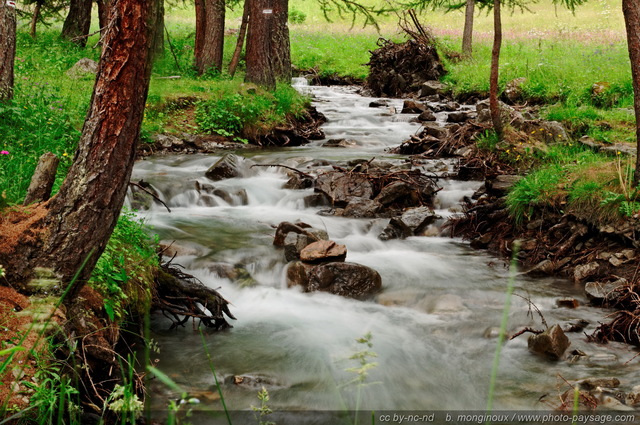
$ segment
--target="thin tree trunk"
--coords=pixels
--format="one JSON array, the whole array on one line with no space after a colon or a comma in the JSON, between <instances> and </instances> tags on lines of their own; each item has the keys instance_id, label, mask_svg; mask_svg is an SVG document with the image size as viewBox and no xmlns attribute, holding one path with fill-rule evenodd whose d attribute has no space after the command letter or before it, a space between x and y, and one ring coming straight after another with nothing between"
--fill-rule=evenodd
<instances>
[{"instance_id":1,"label":"thin tree trunk","mask_svg":"<svg viewBox=\"0 0 640 425\"><path fill-rule=\"evenodd\" d=\"M83 129L75 159L59 192L49 203L49 209L45 221L47 237L41 250L36 255L35 265L51 268L65 282L70 282L78 271L78 277L66 300L72 300L88 279L112 232L123 204L134 161L149 83L151 70L151 49L156 28L157 12L157 0L114 0L111 14L112 24L108 30L88 114Z\"/></svg>"},{"instance_id":2,"label":"thin tree trunk","mask_svg":"<svg viewBox=\"0 0 640 425\"><path fill-rule=\"evenodd\" d=\"M221 71L223 54L224 38L225 0L196 0L196 34L195 65L199 74L203 74L210 69Z\"/></svg>"},{"instance_id":3,"label":"thin tree trunk","mask_svg":"<svg viewBox=\"0 0 640 425\"><path fill-rule=\"evenodd\" d=\"M622 8L624 17L627 36L628 48L631 65L631 70L634 93L634 105L636 124L636 142L639 149L636 158L636 164L633 182L636 187L640 182L640 5L637 0L622 0Z\"/></svg>"},{"instance_id":4,"label":"thin tree trunk","mask_svg":"<svg viewBox=\"0 0 640 425\"><path fill-rule=\"evenodd\" d=\"M235 73L237 66L239 62L244 43L246 33L250 17L249 12L250 0L245 0L242 19L239 31L235 49L229 66L229 74L233 77Z\"/></svg>"},{"instance_id":5,"label":"thin tree trunk","mask_svg":"<svg viewBox=\"0 0 640 425\"><path fill-rule=\"evenodd\" d=\"M109 21L109 16L111 5L111 0L96 0L98 8L98 16L101 35L101 40L104 39Z\"/></svg>"},{"instance_id":6,"label":"thin tree trunk","mask_svg":"<svg viewBox=\"0 0 640 425\"><path fill-rule=\"evenodd\" d=\"M275 79L271 64L270 55L271 48L270 48L272 28L273 12L271 0L250 0L250 23L248 27L246 53L246 68L245 81L257 84L269 89L275 89Z\"/></svg>"},{"instance_id":7,"label":"thin tree trunk","mask_svg":"<svg viewBox=\"0 0 640 425\"><path fill-rule=\"evenodd\" d=\"M91 21L92 0L71 0L68 14L64 22L61 36L66 39L72 41L82 47L86 46L87 38L89 32Z\"/></svg>"},{"instance_id":8,"label":"thin tree trunk","mask_svg":"<svg viewBox=\"0 0 640 425\"><path fill-rule=\"evenodd\" d=\"M24 200L23 205L28 205L35 202L40 202L48 200L51 195L51 191L55 182L55 179L59 162L59 158L49 151L40 157L32 178Z\"/></svg>"},{"instance_id":9,"label":"thin tree trunk","mask_svg":"<svg viewBox=\"0 0 640 425\"><path fill-rule=\"evenodd\" d=\"M36 38L36 34L37 24L40 18L42 3L41 1L36 1L30 25L30 36L34 39Z\"/></svg>"},{"instance_id":10,"label":"thin tree trunk","mask_svg":"<svg viewBox=\"0 0 640 425\"><path fill-rule=\"evenodd\" d=\"M164 36L165 20L165 13L164 0L159 0L158 11L153 45L152 49L153 57L155 58L163 55L165 50L165 40Z\"/></svg>"},{"instance_id":11,"label":"thin tree trunk","mask_svg":"<svg viewBox=\"0 0 640 425\"><path fill-rule=\"evenodd\" d=\"M272 34L270 46L271 48L271 60L274 76L277 80L290 81L292 77L290 43L288 24L288 0L273 0L273 17Z\"/></svg>"},{"instance_id":12,"label":"thin tree trunk","mask_svg":"<svg viewBox=\"0 0 640 425\"><path fill-rule=\"evenodd\" d=\"M196 69L199 69L199 60L202 56L206 27L205 0L194 0L195 6L195 33L194 56L194 65Z\"/></svg>"},{"instance_id":13,"label":"thin tree trunk","mask_svg":"<svg viewBox=\"0 0 640 425\"><path fill-rule=\"evenodd\" d=\"M10 6L6 1L0 0L0 102L4 102L13 98L14 76L14 66L16 46L16 11L15 6Z\"/></svg>"},{"instance_id":14,"label":"thin tree trunk","mask_svg":"<svg viewBox=\"0 0 640 425\"><path fill-rule=\"evenodd\" d=\"M472 58L472 48L473 28L474 18L475 4L475 0L466 0L465 18L463 34L462 47L462 54L467 58Z\"/></svg>"},{"instance_id":15,"label":"thin tree trunk","mask_svg":"<svg viewBox=\"0 0 640 425\"><path fill-rule=\"evenodd\" d=\"M502 39L501 16L500 8L501 4L500 0L494 0L494 6L493 10L494 16L494 38L492 52L490 79L490 91L489 100L490 112L494 129L499 140L502 140L503 134L503 126L498 98L499 59Z\"/></svg>"}]
</instances>

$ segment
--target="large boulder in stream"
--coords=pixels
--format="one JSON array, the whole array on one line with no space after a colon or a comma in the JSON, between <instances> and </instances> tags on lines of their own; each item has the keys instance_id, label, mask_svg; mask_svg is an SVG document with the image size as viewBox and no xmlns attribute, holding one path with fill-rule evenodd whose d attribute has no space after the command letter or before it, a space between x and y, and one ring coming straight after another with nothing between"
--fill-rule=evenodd
<instances>
[{"instance_id":1,"label":"large boulder in stream","mask_svg":"<svg viewBox=\"0 0 640 425\"><path fill-rule=\"evenodd\" d=\"M380 290L382 285L380 276L378 272L364 265L347 262L336 262L322 263L318 265L307 264L297 261L290 264L287 270L287 283L288 287L301 286L305 292L322 291L351 298L362 299L374 294Z\"/></svg>"},{"instance_id":2,"label":"large boulder in stream","mask_svg":"<svg viewBox=\"0 0 640 425\"><path fill-rule=\"evenodd\" d=\"M352 198L360 198L371 199L374 193L373 185L365 175L356 173L338 172L328 172L319 175L316 180L315 185L315 190L325 194L330 200L333 205L339 207L345 207Z\"/></svg>"},{"instance_id":3,"label":"large boulder in stream","mask_svg":"<svg viewBox=\"0 0 640 425\"><path fill-rule=\"evenodd\" d=\"M253 161L240 157L234 154L226 154L214 164L205 172L205 176L210 179L215 181L242 176L249 172L251 166L254 165Z\"/></svg>"}]
</instances>

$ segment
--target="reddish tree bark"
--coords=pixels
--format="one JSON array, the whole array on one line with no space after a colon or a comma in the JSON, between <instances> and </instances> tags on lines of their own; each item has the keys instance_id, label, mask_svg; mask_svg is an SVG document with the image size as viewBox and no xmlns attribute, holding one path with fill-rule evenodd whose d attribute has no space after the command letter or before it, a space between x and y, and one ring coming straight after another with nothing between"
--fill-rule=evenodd
<instances>
[{"instance_id":1,"label":"reddish tree bark","mask_svg":"<svg viewBox=\"0 0 640 425\"><path fill-rule=\"evenodd\" d=\"M288 0L273 0L273 17L272 32L270 44L271 64L275 79L289 82L292 76L290 47L290 41L288 25Z\"/></svg>"},{"instance_id":2,"label":"reddish tree bark","mask_svg":"<svg viewBox=\"0 0 640 425\"><path fill-rule=\"evenodd\" d=\"M470 58L472 57L472 49L473 27L475 4L475 0L466 0L465 14L465 18L463 34L462 45L462 53L465 57Z\"/></svg>"},{"instance_id":3,"label":"reddish tree bark","mask_svg":"<svg viewBox=\"0 0 640 425\"><path fill-rule=\"evenodd\" d=\"M0 0L0 103L12 99L13 95L14 77L14 67L16 43L16 12L15 7L9 6L5 1Z\"/></svg>"},{"instance_id":4,"label":"reddish tree bark","mask_svg":"<svg viewBox=\"0 0 640 425\"><path fill-rule=\"evenodd\" d=\"M36 38L37 22L39 21L41 13L42 6L44 2L43 0L39 0L35 2L35 4L34 9L30 25L30 36L35 39Z\"/></svg>"},{"instance_id":5,"label":"reddish tree bark","mask_svg":"<svg viewBox=\"0 0 640 425\"><path fill-rule=\"evenodd\" d=\"M254 83L262 86L268 89L275 89L275 77L273 71L270 57L273 14L272 0L248 0L250 3L250 22L248 29L246 51L246 68L245 81Z\"/></svg>"},{"instance_id":6,"label":"reddish tree bark","mask_svg":"<svg viewBox=\"0 0 640 425\"><path fill-rule=\"evenodd\" d=\"M114 0L111 14L113 25L109 26L89 110L74 161L58 194L50 201L47 215L45 219L46 237L40 251L36 253L32 264L52 269L64 282L69 282L79 272L78 278L67 299L72 299L82 287L90 275L112 232L123 204L134 160L148 89L151 70L151 50L157 22L157 0Z\"/></svg>"},{"instance_id":7,"label":"reddish tree bark","mask_svg":"<svg viewBox=\"0 0 640 425\"><path fill-rule=\"evenodd\" d=\"M93 0L71 0L68 14L64 22L61 36L66 39L70 40L82 47L86 46L87 38L89 32L91 21L91 13Z\"/></svg>"},{"instance_id":8,"label":"reddish tree bark","mask_svg":"<svg viewBox=\"0 0 640 425\"><path fill-rule=\"evenodd\" d=\"M625 23L630 61L631 65L632 81L634 92L634 105L636 124L636 142L638 146L638 153L636 160L635 172L633 181L636 186L640 183L640 3L636 0L622 0L622 7Z\"/></svg>"},{"instance_id":9,"label":"reddish tree bark","mask_svg":"<svg viewBox=\"0 0 640 425\"><path fill-rule=\"evenodd\" d=\"M501 0L494 0L494 6L493 10L494 16L494 36L492 52L490 79L490 89L489 100L490 112L494 129L499 140L502 140L503 132L503 126L498 97L499 60L502 40L501 13Z\"/></svg>"},{"instance_id":10,"label":"reddish tree bark","mask_svg":"<svg viewBox=\"0 0 640 425\"><path fill-rule=\"evenodd\" d=\"M195 54L195 66L199 74L203 74L210 69L221 71L222 67L224 40L225 0L196 0L196 31Z\"/></svg>"}]
</instances>

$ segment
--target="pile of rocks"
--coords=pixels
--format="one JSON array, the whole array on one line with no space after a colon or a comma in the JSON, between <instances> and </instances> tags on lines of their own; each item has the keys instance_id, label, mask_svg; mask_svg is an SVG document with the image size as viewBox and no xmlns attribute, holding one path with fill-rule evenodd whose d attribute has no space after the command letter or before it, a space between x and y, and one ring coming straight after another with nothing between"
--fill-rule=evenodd
<instances>
[{"instance_id":1,"label":"pile of rocks","mask_svg":"<svg viewBox=\"0 0 640 425\"><path fill-rule=\"evenodd\" d=\"M298 223L282 222L277 226L274 245L284 248L285 259L290 262L287 271L287 283L288 287L301 286L305 292L322 291L338 295L359 299L367 298L380 290L382 285L381 278L378 272L366 266L360 264L345 262L347 251L346 246L329 240L326 232L320 229L315 229L305 223Z\"/></svg>"}]
</instances>

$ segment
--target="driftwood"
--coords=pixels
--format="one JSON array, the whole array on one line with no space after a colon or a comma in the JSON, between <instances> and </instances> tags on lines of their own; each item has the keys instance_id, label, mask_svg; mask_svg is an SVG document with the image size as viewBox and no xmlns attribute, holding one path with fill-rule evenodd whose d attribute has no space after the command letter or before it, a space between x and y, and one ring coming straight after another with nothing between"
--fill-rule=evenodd
<instances>
[{"instance_id":1,"label":"driftwood","mask_svg":"<svg viewBox=\"0 0 640 425\"><path fill-rule=\"evenodd\" d=\"M230 318L236 320L229 310L228 303L216 290L208 287L192 275L185 273L176 266L167 263L162 265L156 279L157 286L153 301L153 310L159 310L173 322L171 328L184 325L189 319L199 319L201 323L208 327L220 330L232 327L225 319L225 315Z\"/></svg>"},{"instance_id":2,"label":"driftwood","mask_svg":"<svg viewBox=\"0 0 640 425\"><path fill-rule=\"evenodd\" d=\"M52 188L55 181L56 174L59 163L59 158L51 152L47 152L41 156L34 172L25 198L23 204L28 205L35 202L40 202L48 200L50 197Z\"/></svg>"}]
</instances>

